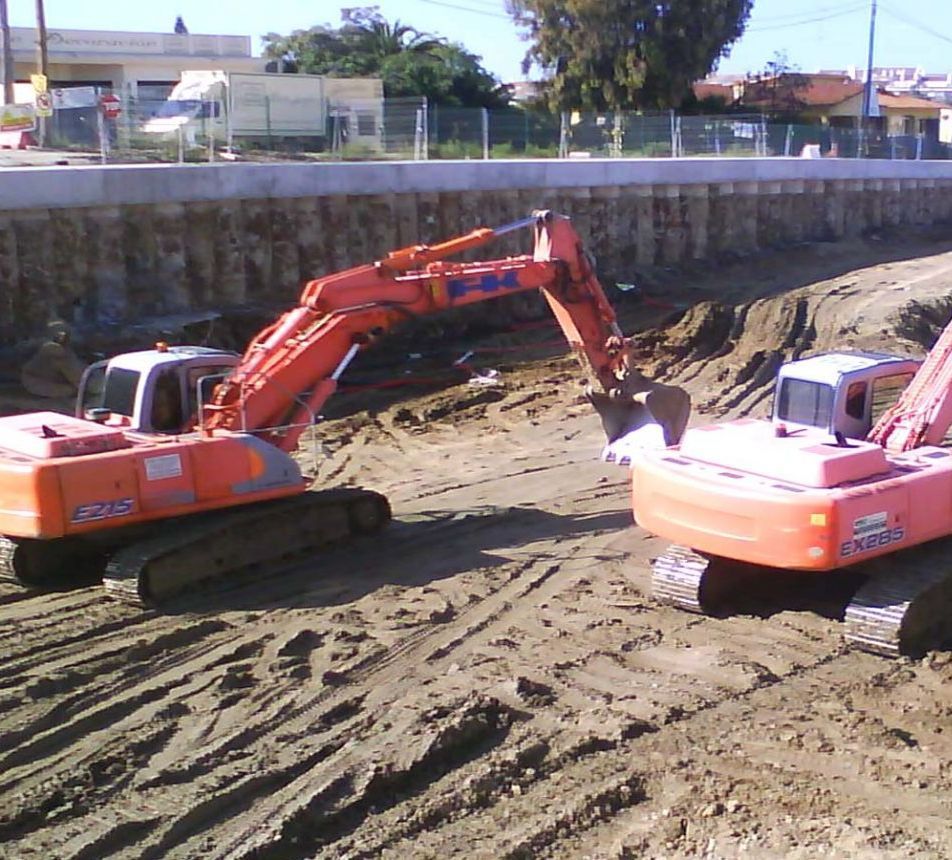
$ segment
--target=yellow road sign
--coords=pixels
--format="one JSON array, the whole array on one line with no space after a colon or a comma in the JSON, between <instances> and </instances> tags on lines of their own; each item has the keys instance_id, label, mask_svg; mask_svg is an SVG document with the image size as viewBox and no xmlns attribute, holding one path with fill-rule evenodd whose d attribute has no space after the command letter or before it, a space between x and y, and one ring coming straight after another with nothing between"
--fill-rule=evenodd
<instances>
[{"instance_id":1,"label":"yellow road sign","mask_svg":"<svg viewBox=\"0 0 952 860\"><path fill-rule=\"evenodd\" d=\"M30 74L31 81L34 91L38 94L47 92L48 84L47 76L40 74Z\"/></svg>"}]
</instances>

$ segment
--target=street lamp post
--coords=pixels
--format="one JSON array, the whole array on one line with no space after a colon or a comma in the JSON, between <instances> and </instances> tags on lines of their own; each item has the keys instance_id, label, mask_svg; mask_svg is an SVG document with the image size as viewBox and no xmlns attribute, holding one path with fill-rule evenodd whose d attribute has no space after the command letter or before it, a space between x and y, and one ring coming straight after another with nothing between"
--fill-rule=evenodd
<instances>
[{"instance_id":1,"label":"street lamp post","mask_svg":"<svg viewBox=\"0 0 952 860\"><path fill-rule=\"evenodd\" d=\"M11 42L7 4L7 0L0 0L0 32L2 39L3 69L3 104L14 104L14 65L11 50Z\"/></svg>"},{"instance_id":2,"label":"street lamp post","mask_svg":"<svg viewBox=\"0 0 952 860\"><path fill-rule=\"evenodd\" d=\"M874 50L875 28L877 5L876 0L872 0L871 5L870 25L868 47L868 58L862 110L864 119L870 115L872 104L872 82Z\"/></svg>"},{"instance_id":3,"label":"street lamp post","mask_svg":"<svg viewBox=\"0 0 952 860\"><path fill-rule=\"evenodd\" d=\"M47 35L43 0L36 0L36 10L38 45L37 59L39 67L38 72L48 80L48 68ZM45 144L46 130L46 117L38 117L39 141L41 147Z\"/></svg>"}]
</instances>

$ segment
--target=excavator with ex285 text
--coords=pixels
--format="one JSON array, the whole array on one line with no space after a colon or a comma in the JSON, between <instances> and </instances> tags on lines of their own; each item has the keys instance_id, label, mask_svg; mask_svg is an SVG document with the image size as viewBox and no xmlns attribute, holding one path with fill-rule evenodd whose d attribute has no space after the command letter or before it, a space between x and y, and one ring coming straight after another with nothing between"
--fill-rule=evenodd
<instances>
[{"instance_id":1,"label":"excavator with ex285 text","mask_svg":"<svg viewBox=\"0 0 952 860\"><path fill-rule=\"evenodd\" d=\"M631 436L662 446L677 443L686 425L691 402L684 390L650 381L630 365L630 349L569 219L539 211L529 218L497 229L482 228L440 244L408 247L378 261L307 282L298 304L253 339L243 356L197 347L166 347L121 355L88 368L81 385L76 418L48 412L0 418L0 576L29 585L102 576L107 593L133 603L148 604L236 570L269 565L352 535L374 533L390 520L388 500L373 491L352 488L312 491L291 454L354 357L394 326L411 318L535 288L541 289L587 377L591 402L600 413L609 443L630 447ZM483 262L447 262L448 256L484 245L495 237L529 225L534 227L534 254Z\"/></svg>"},{"instance_id":2,"label":"excavator with ex285 text","mask_svg":"<svg viewBox=\"0 0 952 860\"><path fill-rule=\"evenodd\" d=\"M845 637L855 647L889 656L919 654L952 641L952 555L947 538L952 532L952 450L940 445L952 422L952 323L938 339L924 362L878 353L829 353L786 363L778 374L772 420L742 419L688 430L679 445L666 450L640 450L632 456L633 502L636 521L648 530L675 543L653 563L652 587L655 598L691 611L716 613L759 590L764 596L785 581L795 599L819 583L818 593L831 593L845 583Z\"/></svg>"}]
</instances>

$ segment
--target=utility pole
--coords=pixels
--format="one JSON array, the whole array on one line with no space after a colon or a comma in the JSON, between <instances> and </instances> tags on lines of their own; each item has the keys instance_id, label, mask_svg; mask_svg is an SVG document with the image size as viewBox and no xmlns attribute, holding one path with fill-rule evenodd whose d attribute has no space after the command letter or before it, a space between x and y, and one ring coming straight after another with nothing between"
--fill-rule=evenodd
<instances>
[{"instance_id":1,"label":"utility pole","mask_svg":"<svg viewBox=\"0 0 952 860\"><path fill-rule=\"evenodd\" d=\"M38 47L37 57L39 66L38 71L48 80L48 68L47 35L43 0L36 0L37 33L38 37L37 43ZM41 116L38 120L39 128L39 141L41 147L45 144L46 128L46 118Z\"/></svg>"},{"instance_id":2,"label":"utility pole","mask_svg":"<svg viewBox=\"0 0 952 860\"><path fill-rule=\"evenodd\" d=\"M871 11L869 37L867 71L864 92L862 113L864 118L869 117L872 105L872 80L874 47L875 25L877 5L877 0L872 0L871 5Z\"/></svg>"},{"instance_id":3,"label":"utility pole","mask_svg":"<svg viewBox=\"0 0 952 860\"><path fill-rule=\"evenodd\" d=\"M0 0L0 34L2 34L2 42L0 46L3 56L3 104L14 104L14 66L11 48L11 40L7 4L7 0Z\"/></svg>"}]
</instances>

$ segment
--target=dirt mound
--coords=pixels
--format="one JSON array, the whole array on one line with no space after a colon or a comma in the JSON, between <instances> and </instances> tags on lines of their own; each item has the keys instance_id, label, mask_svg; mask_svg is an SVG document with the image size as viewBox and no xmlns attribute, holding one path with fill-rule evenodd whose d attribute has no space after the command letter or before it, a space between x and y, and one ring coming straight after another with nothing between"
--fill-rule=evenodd
<instances>
[{"instance_id":1,"label":"dirt mound","mask_svg":"<svg viewBox=\"0 0 952 860\"><path fill-rule=\"evenodd\" d=\"M732 412L756 413L772 393L773 382L781 363L832 350L869 350L921 357L952 318L952 267L939 270L933 277L912 283L885 279L861 285L854 275L784 293L731 306L709 300L690 307L667 327L634 337L636 359L648 374L691 387L698 409L722 414Z\"/></svg>"}]
</instances>

